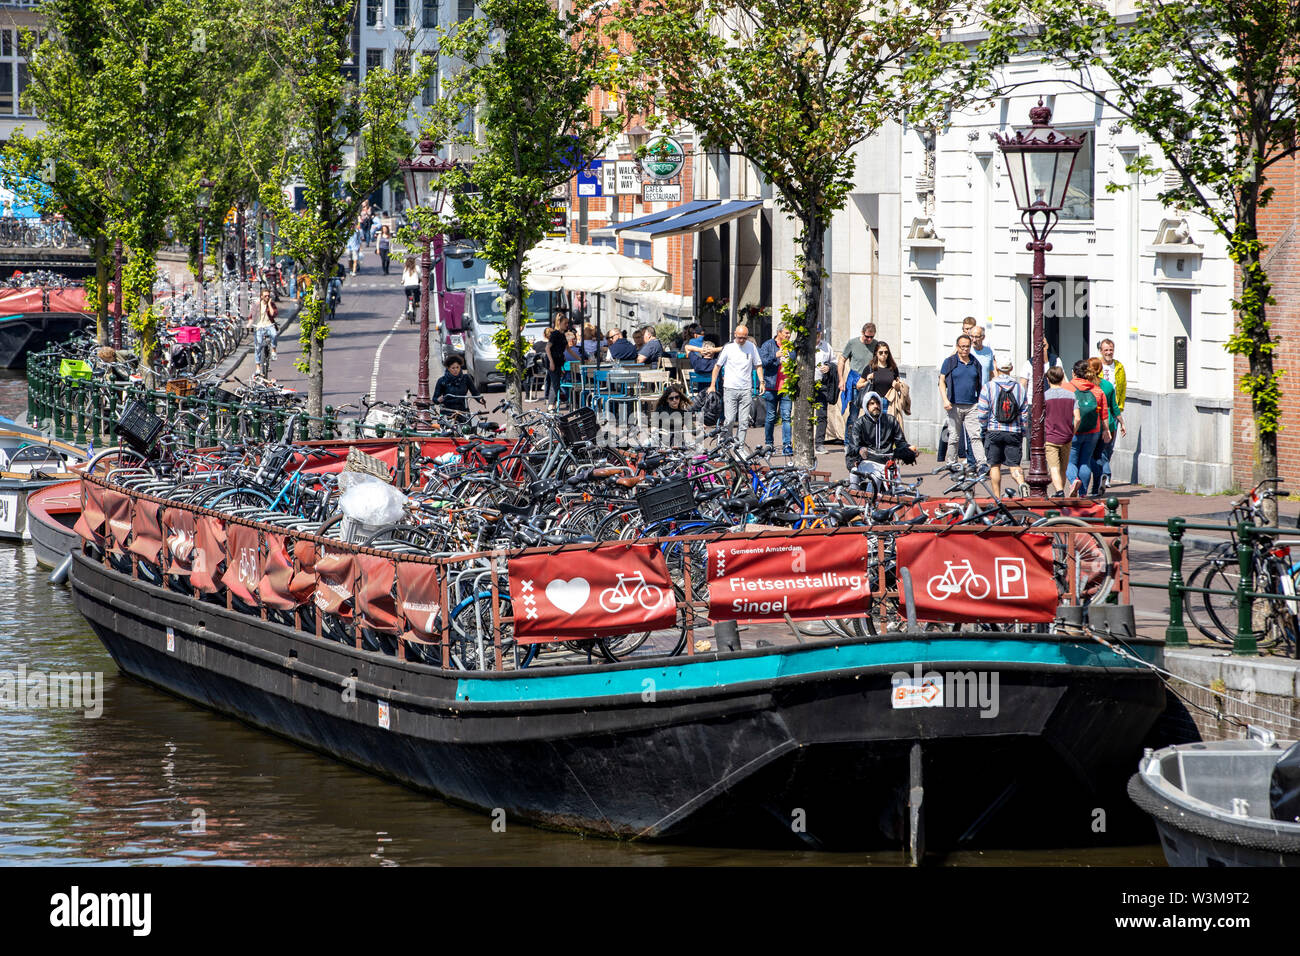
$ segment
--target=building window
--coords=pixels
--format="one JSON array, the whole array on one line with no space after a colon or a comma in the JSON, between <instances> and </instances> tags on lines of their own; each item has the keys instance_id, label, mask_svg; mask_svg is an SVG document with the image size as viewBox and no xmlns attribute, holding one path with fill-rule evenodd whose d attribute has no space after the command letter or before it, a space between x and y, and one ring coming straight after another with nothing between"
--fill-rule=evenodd
<instances>
[{"instance_id":1,"label":"building window","mask_svg":"<svg viewBox=\"0 0 1300 956\"><path fill-rule=\"evenodd\" d=\"M1074 137L1086 132L1084 144L1078 152L1062 208L1059 215L1060 220L1094 220L1095 185L1094 166L1094 152L1095 130L1091 129L1064 129L1060 131Z\"/></svg>"},{"instance_id":2,"label":"building window","mask_svg":"<svg viewBox=\"0 0 1300 956\"><path fill-rule=\"evenodd\" d=\"M394 25L400 28L408 26L410 22L410 0L394 0Z\"/></svg>"},{"instance_id":3,"label":"building window","mask_svg":"<svg viewBox=\"0 0 1300 956\"><path fill-rule=\"evenodd\" d=\"M28 84L29 78L27 59L19 52L22 46L21 38L13 28L0 29L0 115L30 115L21 107L21 97Z\"/></svg>"},{"instance_id":4,"label":"building window","mask_svg":"<svg viewBox=\"0 0 1300 956\"><path fill-rule=\"evenodd\" d=\"M371 69L382 68L384 64L384 49L368 48L366 51L366 66L367 74Z\"/></svg>"},{"instance_id":5,"label":"building window","mask_svg":"<svg viewBox=\"0 0 1300 956\"><path fill-rule=\"evenodd\" d=\"M458 9L458 20L463 21L473 18L475 13L475 5L474 0L459 0Z\"/></svg>"},{"instance_id":6,"label":"building window","mask_svg":"<svg viewBox=\"0 0 1300 956\"><path fill-rule=\"evenodd\" d=\"M438 100L438 78L436 72L428 78L422 96L422 105L426 107L431 106Z\"/></svg>"},{"instance_id":7,"label":"building window","mask_svg":"<svg viewBox=\"0 0 1300 956\"><path fill-rule=\"evenodd\" d=\"M406 74L411 72L411 67L412 51L408 49L400 49L394 51L394 64L393 69L395 74L401 75Z\"/></svg>"},{"instance_id":8,"label":"building window","mask_svg":"<svg viewBox=\"0 0 1300 956\"><path fill-rule=\"evenodd\" d=\"M379 20L380 11L382 6L382 0L366 0L366 26L376 26Z\"/></svg>"},{"instance_id":9,"label":"building window","mask_svg":"<svg viewBox=\"0 0 1300 956\"><path fill-rule=\"evenodd\" d=\"M438 25L438 7L437 0L423 0L422 9L422 27L426 29L436 28Z\"/></svg>"}]
</instances>

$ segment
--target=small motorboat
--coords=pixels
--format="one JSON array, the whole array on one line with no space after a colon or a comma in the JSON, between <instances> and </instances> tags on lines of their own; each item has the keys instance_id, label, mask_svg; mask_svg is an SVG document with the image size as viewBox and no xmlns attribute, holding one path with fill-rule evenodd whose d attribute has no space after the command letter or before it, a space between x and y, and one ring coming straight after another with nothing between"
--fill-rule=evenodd
<instances>
[{"instance_id":1,"label":"small motorboat","mask_svg":"<svg viewBox=\"0 0 1300 956\"><path fill-rule=\"evenodd\" d=\"M30 493L26 501L27 529L38 564L51 569L58 568L80 541L74 528L82 509L80 480L72 480L47 486Z\"/></svg>"},{"instance_id":2,"label":"small motorboat","mask_svg":"<svg viewBox=\"0 0 1300 956\"><path fill-rule=\"evenodd\" d=\"M0 416L0 541L25 541L27 496L29 492L78 477L78 468L83 466L88 453L72 444L56 439Z\"/></svg>"},{"instance_id":3,"label":"small motorboat","mask_svg":"<svg viewBox=\"0 0 1300 956\"><path fill-rule=\"evenodd\" d=\"M1154 819L1168 865L1180 867L1250 866L1300 866L1300 743L1275 740L1270 732L1251 727L1248 739L1184 744L1146 751L1127 787L1130 798Z\"/></svg>"}]
</instances>

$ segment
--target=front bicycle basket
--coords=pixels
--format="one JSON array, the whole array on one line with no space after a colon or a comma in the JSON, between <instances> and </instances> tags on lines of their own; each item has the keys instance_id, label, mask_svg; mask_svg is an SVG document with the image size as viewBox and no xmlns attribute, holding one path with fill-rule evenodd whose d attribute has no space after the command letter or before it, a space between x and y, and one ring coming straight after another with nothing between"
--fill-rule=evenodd
<instances>
[{"instance_id":1,"label":"front bicycle basket","mask_svg":"<svg viewBox=\"0 0 1300 956\"><path fill-rule=\"evenodd\" d=\"M638 491L635 498L645 523L650 524L670 518L690 514L696 510L697 505L691 483L682 479L676 479L648 489Z\"/></svg>"},{"instance_id":2,"label":"front bicycle basket","mask_svg":"<svg viewBox=\"0 0 1300 956\"><path fill-rule=\"evenodd\" d=\"M561 415L557 421L564 441L568 444L573 444L581 442L591 442L596 439L599 429L598 420L594 409L586 406Z\"/></svg>"},{"instance_id":3,"label":"front bicycle basket","mask_svg":"<svg viewBox=\"0 0 1300 956\"><path fill-rule=\"evenodd\" d=\"M164 422L160 417L154 414L138 401L132 400L125 405L114 430L131 447L142 453L148 453L157 440L164 427Z\"/></svg>"}]
</instances>

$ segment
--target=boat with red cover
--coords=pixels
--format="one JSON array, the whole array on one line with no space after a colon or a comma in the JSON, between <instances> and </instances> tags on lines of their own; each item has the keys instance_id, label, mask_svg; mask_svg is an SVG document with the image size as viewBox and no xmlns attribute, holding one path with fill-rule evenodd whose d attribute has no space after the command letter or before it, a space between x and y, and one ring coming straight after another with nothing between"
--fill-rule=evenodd
<instances>
[{"instance_id":1,"label":"boat with red cover","mask_svg":"<svg viewBox=\"0 0 1300 956\"><path fill-rule=\"evenodd\" d=\"M122 671L178 696L457 804L527 823L612 837L809 845L828 848L912 845L1022 844L1063 838L1077 845L1117 838L1126 779L1166 701L1163 686L1148 664L1160 662L1160 643L1131 635L1103 642L1076 630L942 632L907 630L868 638L765 642L723 651L704 626L690 632L683 656L649 653L615 663L511 664L504 651L505 626L524 628L509 606L504 565L550 566L570 577L629 546L625 541L452 558L362 547L250 515L218 512L112 486L97 476L83 479L84 505L70 579L75 602ZM493 669L456 669L449 613L456 570L472 558L497 568L479 599L489 596ZM944 706L900 706L899 690L923 671L936 676L949 695ZM687 590L683 628L709 615L707 598ZM861 530L797 532L805 541L835 534L848 544ZM1106 835L1091 829L1097 806L1112 807Z\"/></svg>"}]
</instances>

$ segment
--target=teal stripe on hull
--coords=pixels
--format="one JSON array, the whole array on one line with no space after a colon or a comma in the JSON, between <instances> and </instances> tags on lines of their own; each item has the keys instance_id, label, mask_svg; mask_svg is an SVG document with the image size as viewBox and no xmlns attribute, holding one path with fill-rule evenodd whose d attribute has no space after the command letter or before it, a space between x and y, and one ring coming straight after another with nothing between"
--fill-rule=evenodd
<instances>
[{"instance_id":1,"label":"teal stripe on hull","mask_svg":"<svg viewBox=\"0 0 1300 956\"><path fill-rule=\"evenodd\" d=\"M456 699L485 702L515 702L581 699L643 693L650 679L656 692L707 688L857 668L891 666L910 673L916 663L980 662L997 665L1022 664L1085 668L1137 668L1143 665L1118 655L1099 644L1087 644L962 638L927 641L908 640L816 647L752 657L720 659L667 665L657 661L643 668L546 675L545 669L527 670L503 679L466 678L458 681ZM1151 645L1134 645L1133 652L1151 662L1159 649Z\"/></svg>"}]
</instances>

